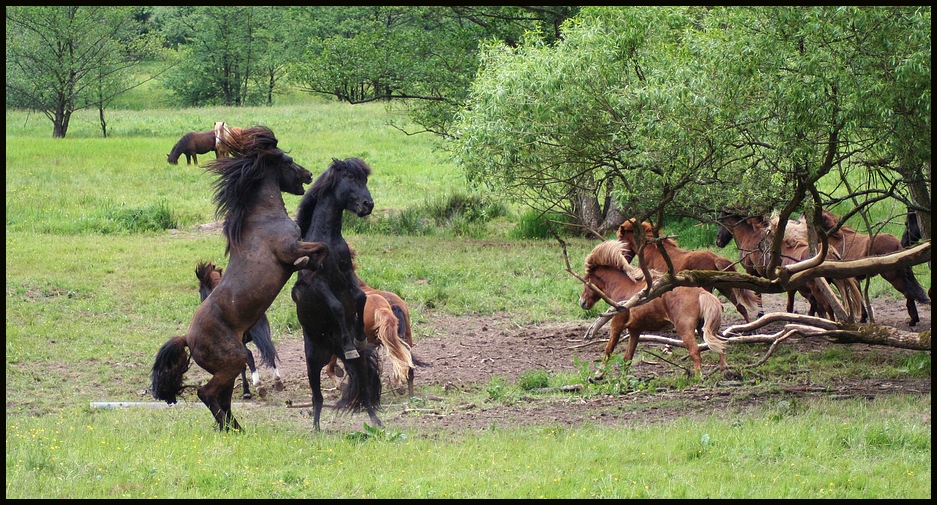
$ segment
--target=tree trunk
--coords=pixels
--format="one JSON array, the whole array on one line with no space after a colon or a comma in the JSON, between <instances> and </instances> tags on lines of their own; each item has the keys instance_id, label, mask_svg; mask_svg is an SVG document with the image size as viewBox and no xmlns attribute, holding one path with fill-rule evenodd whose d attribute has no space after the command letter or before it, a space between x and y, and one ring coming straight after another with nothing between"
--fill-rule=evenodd
<instances>
[{"instance_id":1,"label":"tree trunk","mask_svg":"<svg viewBox=\"0 0 937 505\"><path fill-rule=\"evenodd\" d=\"M99 104L99 119L102 130L103 137L107 139L106 123L104 109L103 105Z\"/></svg>"}]
</instances>

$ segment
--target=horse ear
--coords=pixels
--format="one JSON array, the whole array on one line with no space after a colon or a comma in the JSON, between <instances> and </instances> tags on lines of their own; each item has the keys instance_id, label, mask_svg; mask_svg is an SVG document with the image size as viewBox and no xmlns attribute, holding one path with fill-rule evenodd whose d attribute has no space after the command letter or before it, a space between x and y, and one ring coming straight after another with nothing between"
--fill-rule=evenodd
<instances>
[{"instance_id":1,"label":"horse ear","mask_svg":"<svg viewBox=\"0 0 937 505\"><path fill-rule=\"evenodd\" d=\"M652 233L652 226L647 222L642 222L642 226L643 230L646 235L651 235Z\"/></svg>"}]
</instances>

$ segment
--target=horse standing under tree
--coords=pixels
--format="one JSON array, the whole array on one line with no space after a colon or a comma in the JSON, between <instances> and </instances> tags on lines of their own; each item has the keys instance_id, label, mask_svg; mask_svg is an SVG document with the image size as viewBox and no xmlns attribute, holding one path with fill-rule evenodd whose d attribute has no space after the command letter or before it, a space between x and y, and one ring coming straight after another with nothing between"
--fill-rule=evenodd
<instances>
[{"instance_id":1,"label":"horse standing under tree","mask_svg":"<svg viewBox=\"0 0 937 505\"><path fill-rule=\"evenodd\" d=\"M664 238L659 241L671 261L675 272L690 270L736 271L732 261L707 250L692 251L683 249L671 238ZM747 323L752 321L751 315L760 313L761 300L760 295L748 289L726 288L717 288L735 307ZM668 271L668 264L659 248L650 242L654 239L651 224L643 221L641 225L646 240L642 256L648 268L660 271ZM636 254L637 248L634 235L637 220L631 218L620 225L617 232L618 239L625 245L624 253L626 262L630 263Z\"/></svg>"},{"instance_id":2,"label":"horse standing under tree","mask_svg":"<svg viewBox=\"0 0 937 505\"><path fill-rule=\"evenodd\" d=\"M839 224L839 217L824 208L821 213L821 224L828 237L830 248L836 251L845 260L850 260L899 252L904 249L902 242L898 237L885 233L878 233L873 236L859 233L850 227ZM930 299L916 279L911 267L880 273L882 277L906 298L906 305L909 316L908 325L913 327L920 320L915 302L930 304ZM866 311L863 305L863 316L861 322L866 322ZM830 233L836 226L840 226L835 232ZM909 236L908 241L910 246L911 234L906 232Z\"/></svg>"},{"instance_id":3,"label":"horse standing under tree","mask_svg":"<svg viewBox=\"0 0 937 505\"><path fill-rule=\"evenodd\" d=\"M253 342L261 356L261 364L274 369L274 388L281 391L283 387L276 363L278 356L272 340L272 333L268 317L265 312L257 323L246 332L243 337L243 343ZM210 262L199 262L196 268L196 276L199 281L199 290L201 302L205 300L211 292L220 282L223 276L223 269ZM243 399L248 399L252 398L245 370L250 369L254 388L258 387L260 383L260 375L257 369L253 354L248 349L247 365L242 372Z\"/></svg>"},{"instance_id":4,"label":"horse standing under tree","mask_svg":"<svg viewBox=\"0 0 937 505\"><path fill-rule=\"evenodd\" d=\"M322 261L322 256L328 253L328 244L302 242L299 228L286 211L281 192L303 195L303 185L312 182L312 174L277 147L277 139L268 127L256 126L244 131L239 143L230 147L235 157L215 159L206 168L219 176L214 185L216 214L224 217L223 234L227 241L225 254L230 256L226 275L196 310L187 334L169 339L158 351L151 375L153 397L173 404L183 389L183 377L192 359L213 377L197 390L199 399L210 409L219 429L241 429L231 411L231 400L236 378L243 372L249 354L242 337L265 313L294 271Z\"/></svg>"},{"instance_id":5,"label":"horse standing under tree","mask_svg":"<svg viewBox=\"0 0 937 505\"><path fill-rule=\"evenodd\" d=\"M215 152L216 158L220 157L216 148L216 136L213 130L201 132L188 132L175 144L171 151L167 156L167 162L174 165L178 164L178 158L183 154L186 156L187 164L191 164L193 160L197 166L198 164L197 154L205 154L211 151Z\"/></svg>"},{"instance_id":6,"label":"horse standing under tree","mask_svg":"<svg viewBox=\"0 0 937 505\"><path fill-rule=\"evenodd\" d=\"M335 159L306 192L299 204L296 220L304 240L325 243L329 252L312 270L301 270L291 292L296 308L298 319L303 329L307 373L312 393L314 425L320 431L320 416L323 403L321 388L321 370L336 354L342 361L349 381L336 407L343 410L354 411L367 410L372 424L383 425L375 413L380 407L381 384L379 356L374 346L368 343L364 331L364 310L367 297L359 286L354 273L350 249L342 234L342 217L345 209L361 217L369 215L375 205L366 184L372 169L362 160L355 157L342 160Z\"/></svg>"},{"instance_id":7,"label":"horse standing under tree","mask_svg":"<svg viewBox=\"0 0 937 505\"><path fill-rule=\"evenodd\" d=\"M693 363L694 371L697 377L701 376L701 364L700 348L696 340L697 329L701 330L703 339L709 349L719 353L719 370L726 371L725 350L726 342L718 336L724 308L718 298L707 290L697 287L678 287L642 305L621 311L612 318L610 324L610 339L605 349L603 359L607 360L617 346L621 333L627 328L629 335L629 341L623 357L626 362L632 360L641 334L646 331L657 331L673 327L680 337ZM585 259L585 279L613 300L624 302L647 287L642 270L632 266L624 258L625 245L615 239L598 244ZM601 296L586 283L578 302L581 308L588 310L599 300Z\"/></svg>"}]
</instances>

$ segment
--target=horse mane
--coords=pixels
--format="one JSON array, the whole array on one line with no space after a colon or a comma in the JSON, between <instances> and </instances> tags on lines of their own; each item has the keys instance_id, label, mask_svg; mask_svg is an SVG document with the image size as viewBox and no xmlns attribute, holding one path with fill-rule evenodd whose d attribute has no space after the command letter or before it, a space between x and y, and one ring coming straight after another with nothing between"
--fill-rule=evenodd
<instances>
[{"instance_id":1,"label":"horse mane","mask_svg":"<svg viewBox=\"0 0 937 505\"><path fill-rule=\"evenodd\" d=\"M624 244L617 240L608 240L597 245L587 257L585 260L585 268L587 276L591 274L599 267L608 267L617 269L627 274L629 278L635 281L640 281L644 279L644 275L642 271L626 262L623 254L624 250Z\"/></svg>"},{"instance_id":2,"label":"horse mane","mask_svg":"<svg viewBox=\"0 0 937 505\"><path fill-rule=\"evenodd\" d=\"M807 224L804 216L798 221L789 220L785 230L784 242L790 247L794 248L800 245L809 243L807 233ZM772 234L775 234L780 220L779 214L775 212L771 214L768 220L769 225L768 227Z\"/></svg>"},{"instance_id":3,"label":"horse mane","mask_svg":"<svg viewBox=\"0 0 937 505\"><path fill-rule=\"evenodd\" d=\"M201 300L204 300L210 294L214 287L211 282L211 274L217 271L220 278L223 274L223 269L217 267L211 262L203 261L198 263L195 270L196 276L199 281L199 289Z\"/></svg>"},{"instance_id":4,"label":"horse mane","mask_svg":"<svg viewBox=\"0 0 937 505\"><path fill-rule=\"evenodd\" d=\"M355 178L365 178L371 174L371 168L360 158L350 157L343 161L332 157L332 162L326 170L319 176L302 197L297 210L296 221L300 228L300 237L305 237L311 225L312 215L320 195L331 190L338 181L343 170L350 171Z\"/></svg>"},{"instance_id":5,"label":"horse mane","mask_svg":"<svg viewBox=\"0 0 937 505\"><path fill-rule=\"evenodd\" d=\"M228 242L225 253L229 253L232 244L238 245L247 210L253 205L259 184L264 178L269 165L262 160L264 156L277 149L277 140L272 131L264 126L255 126L243 130L243 134L231 140L229 147L234 157L228 158L217 158L207 163L206 170L214 173L220 177L213 183L214 192L213 200L216 206L215 218L224 217L223 233Z\"/></svg>"},{"instance_id":6,"label":"horse mane","mask_svg":"<svg viewBox=\"0 0 937 505\"><path fill-rule=\"evenodd\" d=\"M178 159L185 151L185 149L188 144L190 140L197 132L191 131L193 132L188 132L182 136L180 140L174 145L171 151L168 156L172 161L178 161Z\"/></svg>"}]
</instances>

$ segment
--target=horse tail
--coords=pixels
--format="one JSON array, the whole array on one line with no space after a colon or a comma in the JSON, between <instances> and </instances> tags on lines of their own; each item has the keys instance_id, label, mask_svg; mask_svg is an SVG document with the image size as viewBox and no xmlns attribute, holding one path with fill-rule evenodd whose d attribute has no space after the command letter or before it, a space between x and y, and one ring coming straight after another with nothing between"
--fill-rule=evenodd
<instances>
[{"instance_id":1,"label":"horse tail","mask_svg":"<svg viewBox=\"0 0 937 505\"><path fill-rule=\"evenodd\" d=\"M247 337L244 342L252 341L257 348L261 355L260 363L270 368L276 368L276 363L279 359L278 355L272 340L272 333L268 317L265 312L261 317L248 331Z\"/></svg>"},{"instance_id":2,"label":"horse tail","mask_svg":"<svg viewBox=\"0 0 937 505\"><path fill-rule=\"evenodd\" d=\"M834 279L834 284L840 292L847 314L853 317L861 313L863 305L863 297L856 278L848 278L844 279Z\"/></svg>"},{"instance_id":3,"label":"horse tail","mask_svg":"<svg viewBox=\"0 0 937 505\"><path fill-rule=\"evenodd\" d=\"M155 399L165 401L169 404L177 403L177 396L183 391L183 376L190 366L191 358L186 349L187 345L185 337L178 336L170 339L159 349L151 373L151 393Z\"/></svg>"},{"instance_id":4,"label":"horse tail","mask_svg":"<svg viewBox=\"0 0 937 505\"><path fill-rule=\"evenodd\" d=\"M380 357L375 347L368 342L357 348L361 357L354 359L346 359L340 355L348 380L347 386L343 391L342 396L336 404L336 408L344 411L355 412L372 409L380 409L380 399L382 390Z\"/></svg>"},{"instance_id":5,"label":"horse tail","mask_svg":"<svg viewBox=\"0 0 937 505\"><path fill-rule=\"evenodd\" d=\"M399 340L407 344L410 351L411 362L416 366L430 366L429 364L419 359L412 351L412 333L410 324L409 315L405 309L398 305L391 305L391 309L398 322L397 335Z\"/></svg>"},{"instance_id":6,"label":"horse tail","mask_svg":"<svg viewBox=\"0 0 937 505\"><path fill-rule=\"evenodd\" d=\"M377 334L393 366L393 383L399 384L407 381L410 370L414 368L409 346L398 335L398 321L392 312L385 307L375 311L375 323L377 327Z\"/></svg>"},{"instance_id":7,"label":"horse tail","mask_svg":"<svg viewBox=\"0 0 937 505\"><path fill-rule=\"evenodd\" d=\"M703 339L710 349L721 355L725 354L726 341L717 334L721 326L723 311L722 305L718 298L708 291L702 290L699 295L699 300L700 314L703 321L702 327Z\"/></svg>"},{"instance_id":8,"label":"horse tail","mask_svg":"<svg viewBox=\"0 0 937 505\"><path fill-rule=\"evenodd\" d=\"M906 291L906 297L920 303L931 303L931 300L918 282L911 267L907 267L899 270L898 273L899 277L904 283Z\"/></svg>"}]
</instances>

